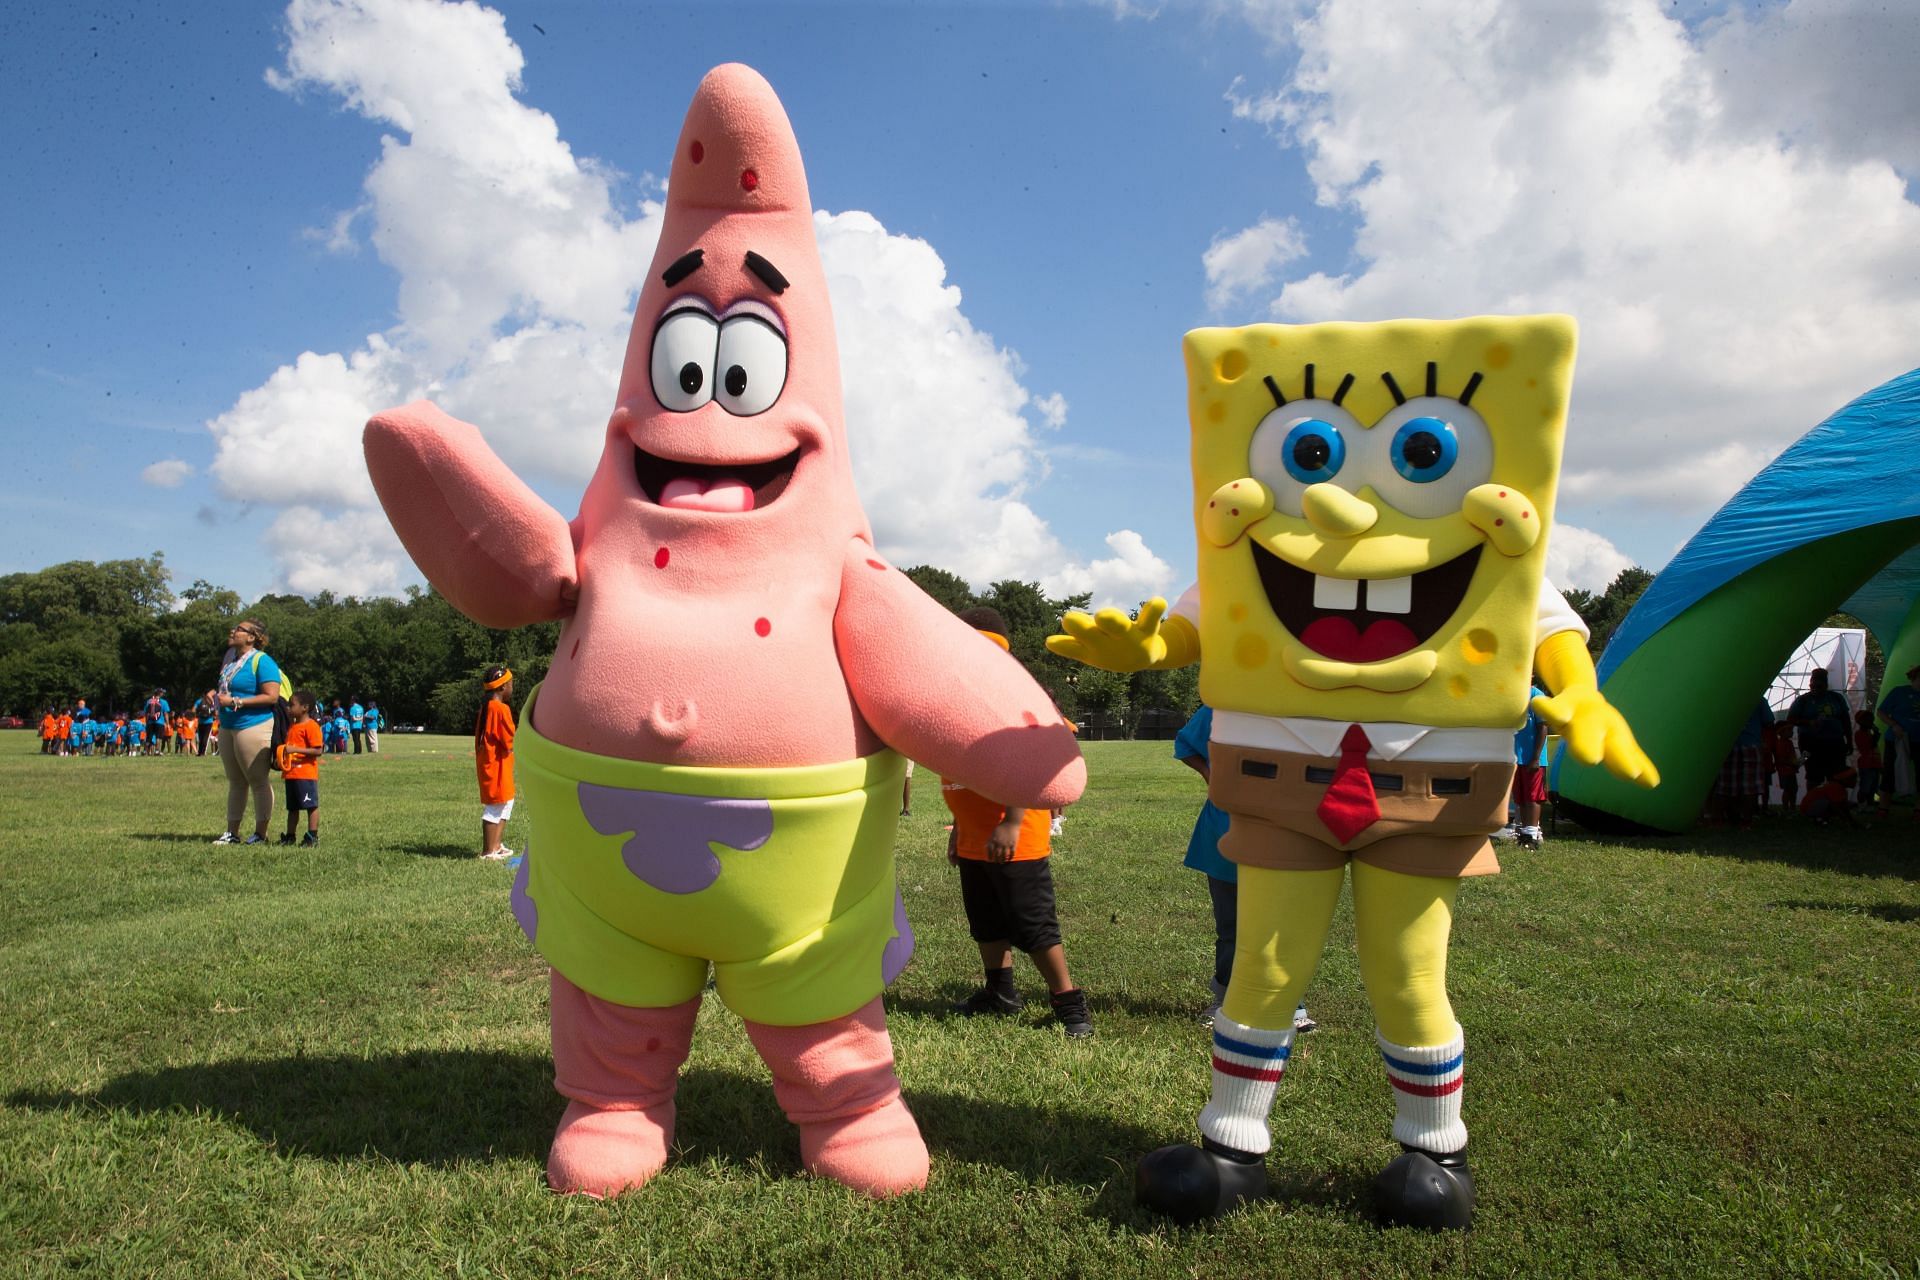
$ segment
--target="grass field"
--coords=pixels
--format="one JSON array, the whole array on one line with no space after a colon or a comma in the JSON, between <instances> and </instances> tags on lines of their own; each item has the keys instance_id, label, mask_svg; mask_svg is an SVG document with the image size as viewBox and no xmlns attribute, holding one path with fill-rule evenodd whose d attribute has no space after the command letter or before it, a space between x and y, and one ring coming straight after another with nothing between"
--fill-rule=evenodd
<instances>
[{"instance_id":1,"label":"grass field","mask_svg":"<svg viewBox=\"0 0 1920 1280\"><path fill-rule=\"evenodd\" d=\"M1209 1080L1200 1023L1211 943L1203 883L1178 865L1200 785L1157 744L1090 743L1093 791L1070 815L1055 861L1069 960L1093 998L1098 1037L1070 1045L1040 1019L980 1026L943 1014L977 977L943 843L938 795L925 774L899 838L900 878L921 947L888 1003L905 1087L934 1154L927 1193L876 1204L799 1172L797 1144L736 1019L710 999L682 1082L678 1155L654 1185L609 1203L552 1197L541 1180L545 1147L559 1110L545 1044L545 971L507 913L508 870L475 860L477 804L464 740L388 736L383 756L331 761L323 768L323 845L316 851L209 847L225 806L217 760L47 760L17 731L0 737L0 1275L173 1276L447 1275L868 1276L1920 1275L1920 830L1904 822L1867 833L1797 827L1611 845L1568 833L1462 890L1450 980L1471 1060L1466 1105L1481 1204L1471 1233L1444 1237L1378 1229L1368 1217L1369 1179L1388 1160L1391 1106L1342 914L1309 1000L1324 1029L1302 1040L1280 1091L1270 1168L1283 1197L1200 1229L1171 1229L1131 1204L1131 1165L1145 1149L1188 1136Z\"/></svg>"}]
</instances>

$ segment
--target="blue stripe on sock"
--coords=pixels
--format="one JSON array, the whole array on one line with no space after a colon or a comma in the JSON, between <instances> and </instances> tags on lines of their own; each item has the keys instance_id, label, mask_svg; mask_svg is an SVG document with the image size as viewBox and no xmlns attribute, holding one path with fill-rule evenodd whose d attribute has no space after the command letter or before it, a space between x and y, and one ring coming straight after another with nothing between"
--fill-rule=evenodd
<instances>
[{"instance_id":1,"label":"blue stripe on sock","mask_svg":"<svg viewBox=\"0 0 1920 1280\"><path fill-rule=\"evenodd\" d=\"M1387 1065L1396 1070L1410 1074L1435 1076L1447 1074L1461 1067L1464 1060L1464 1053L1456 1056L1447 1062L1435 1064L1416 1063L1394 1058L1383 1051L1382 1056Z\"/></svg>"},{"instance_id":2,"label":"blue stripe on sock","mask_svg":"<svg viewBox=\"0 0 1920 1280\"><path fill-rule=\"evenodd\" d=\"M1217 1030L1214 1033L1214 1042L1217 1048L1245 1056L1273 1060L1286 1061L1290 1056L1290 1043L1272 1046L1259 1045L1231 1038Z\"/></svg>"}]
</instances>

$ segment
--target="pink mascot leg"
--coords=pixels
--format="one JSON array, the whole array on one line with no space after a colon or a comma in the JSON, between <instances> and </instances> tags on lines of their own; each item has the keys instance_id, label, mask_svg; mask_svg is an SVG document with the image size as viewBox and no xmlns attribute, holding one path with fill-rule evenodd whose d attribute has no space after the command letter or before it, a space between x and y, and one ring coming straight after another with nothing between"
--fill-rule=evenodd
<instances>
[{"instance_id":1,"label":"pink mascot leg","mask_svg":"<svg viewBox=\"0 0 1920 1280\"><path fill-rule=\"evenodd\" d=\"M551 980L551 1028L556 1090L570 1100L558 1126L548 1158L547 1179L555 1191L603 1197L645 1184L663 1167L674 1132L677 1075L688 1054L700 997L667 1008L634 1008L611 1003L588 994L555 971Z\"/></svg>"},{"instance_id":2,"label":"pink mascot leg","mask_svg":"<svg viewBox=\"0 0 1920 1280\"><path fill-rule=\"evenodd\" d=\"M776 1098L799 1131L803 1164L811 1171L878 1198L924 1188L928 1177L928 1152L914 1119L902 1099L881 997L876 998L845 1017L805 1026L779 1027L747 1021L747 1032L773 1074Z\"/></svg>"}]
</instances>

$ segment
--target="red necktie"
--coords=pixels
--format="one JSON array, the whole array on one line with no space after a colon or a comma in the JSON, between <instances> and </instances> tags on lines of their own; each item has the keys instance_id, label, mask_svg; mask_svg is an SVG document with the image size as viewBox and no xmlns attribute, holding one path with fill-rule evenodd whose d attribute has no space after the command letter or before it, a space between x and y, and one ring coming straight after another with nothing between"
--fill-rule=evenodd
<instances>
[{"instance_id":1,"label":"red necktie","mask_svg":"<svg viewBox=\"0 0 1920 1280\"><path fill-rule=\"evenodd\" d=\"M1341 752L1334 776L1315 812L1341 845L1347 843L1381 816L1367 763L1367 752L1372 744L1363 729L1355 723L1349 727L1341 742Z\"/></svg>"}]
</instances>

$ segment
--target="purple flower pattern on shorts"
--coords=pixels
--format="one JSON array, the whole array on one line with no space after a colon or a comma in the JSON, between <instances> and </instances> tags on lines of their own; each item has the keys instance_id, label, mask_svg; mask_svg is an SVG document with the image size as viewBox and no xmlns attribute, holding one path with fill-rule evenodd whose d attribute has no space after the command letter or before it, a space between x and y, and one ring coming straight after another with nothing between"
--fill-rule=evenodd
<instances>
[{"instance_id":1,"label":"purple flower pattern on shorts","mask_svg":"<svg viewBox=\"0 0 1920 1280\"><path fill-rule=\"evenodd\" d=\"M771 804L763 799L723 799L603 786L584 782L577 785L581 812L596 832L608 836L632 833L622 846L622 861L635 878L667 894L691 894L710 887L722 870L711 844L750 852L763 846L774 832Z\"/></svg>"}]
</instances>

